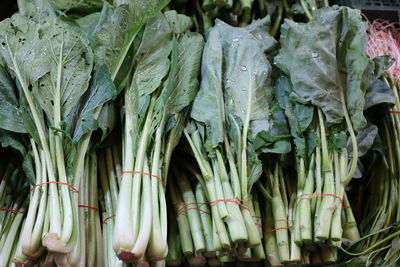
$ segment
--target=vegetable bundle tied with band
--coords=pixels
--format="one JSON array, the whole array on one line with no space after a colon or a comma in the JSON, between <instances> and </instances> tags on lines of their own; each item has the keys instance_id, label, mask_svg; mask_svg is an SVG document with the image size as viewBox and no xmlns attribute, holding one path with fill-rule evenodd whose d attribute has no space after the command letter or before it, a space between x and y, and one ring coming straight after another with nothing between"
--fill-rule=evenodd
<instances>
[{"instance_id":1,"label":"vegetable bundle tied with band","mask_svg":"<svg viewBox=\"0 0 400 267\"><path fill-rule=\"evenodd\" d=\"M191 22L190 18L183 15L179 15L174 11L170 11L163 14L159 14L150 20L144 29L141 41L135 54L132 78L128 82L124 93L125 107L123 142L123 175L118 199L113 246L119 258L128 262L140 259L146 254L150 260L162 260L167 254L167 213L164 193L169 163L173 149L177 145L183 129L182 125L187 107L195 95L198 85L197 77L199 72L203 39L200 34L190 32Z\"/></svg>"},{"instance_id":2,"label":"vegetable bundle tied with band","mask_svg":"<svg viewBox=\"0 0 400 267\"><path fill-rule=\"evenodd\" d=\"M359 155L356 133L368 125L363 113L365 108L365 97L367 89L383 72L390 62L385 56L370 60L365 52L367 24L363 22L359 11L344 7L334 7L318 10L310 23L300 24L286 20L281 29L281 48L275 62L283 73L276 86L278 102L284 110L289 122L296 150L297 172L297 195L298 201L294 228L296 245L300 246L315 243L339 247L344 238L353 242L359 240L359 234L350 208L346 208L347 202L345 188L355 174ZM351 144L347 150L347 143Z\"/></svg>"},{"instance_id":3,"label":"vegetable bundle tied with band","mask_svg":"<svg viewBox=\"0 0 400 267\"><path fill-rule=\"evenodd\" d=\"M218 20L216 26L207 33L207 41L203 52L201 80L201 87L194 101L191 113L191 119L184 132L202 174L197 176L211 206L212 226L212 245L214 251L227 251L237 247L241 247L239 254L251 253L249 248L254 248L254 252L259 259L265 258L261 242L262 234L256 223L254 211L251 207L252 195L252 187L262 173L262 164L258 157L258 153L263 151L267 152L286 153L290 148L290 144L284 143L274 146L280 141L280 137L268 138L266 132L272 133L275 126L271 112L273 109L272 94L271 66L265 53L271 50L275 46L275 41L268 33L269 17L255 22L248 26L243 28L232 27ZM254 143L259 140L259 151L256 151Z\"/></svg>"}]
</instances>

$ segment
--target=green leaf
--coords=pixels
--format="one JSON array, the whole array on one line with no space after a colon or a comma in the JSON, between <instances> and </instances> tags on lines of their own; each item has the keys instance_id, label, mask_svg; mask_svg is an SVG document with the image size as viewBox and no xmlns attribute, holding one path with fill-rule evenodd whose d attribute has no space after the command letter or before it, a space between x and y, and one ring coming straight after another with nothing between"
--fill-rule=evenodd
<instances>
[{"instance_id":1,"label":"green leaf","mask_svg":"<svg viewBox=\"0 0 400 267\"><path fill-rule=\"evenodd\" d=\"M203 52L202 67L202 78L200 90L194 101L191 115L193 119L205 123L207 129L208 143L215 148L224 138L224 127L235 128L230 126L225 126L225 114L229 114L231 118L228 121L243 125L247 124L251 125L251 121L260 120L267 121L270 115L269 104L272 98L272 92L270 75L271 67L264 53L275 45L275 41L267 33L269 18L265 18L243 28L232 27L220 21L216 21L216 26L208 32L207 41ZM251 129L254 136L258 128Z\"/></svg>"},{"instance_id":2,"label":"green leaf","mask_svg":"<svg viewBox=\"0 0 400 267\"><path fill-rule=\"evenodd\" d=\"M378 127L375 125L369 123L367 126L358 131L356 136L358 151L358 156L361 157L365 155L372 147L378 134ZM347 150L349 155L351 156L353 151L352 148L351 142L349 139L347 142Z\"/></svg>"},{"instance_id":3,"label":"green leaf","mask_svg":"<svg viewBox=\"0 0 400 267\"><path fill-rule=\"evenodd\" d=\"M2 147L10 147L15 150L19 152L22 158L26 156L27 152L27 151L20 136L14 133L1 130L0 133L0 143Z\"/></svg>"},{"instance_id":4,"label":"green leaf","mask_svg":"<svg viewBox=\"0 0 400 267\"><path fill-rule=\"evenodd\" d=\"M219 143L223 141L224 135L224 122L225 118L224 103L222 88L222 63L223 59L222 48L222 41L219 31L212 30L208 34L207 41L203 51L201 73L202 80L201 81L200 89L195 98L192 106L191 117L196 120L205 124L209 143L215 148Z\"/></svg>"},{"instance_id":5,"label":"green leaf","mask_svg":"<svg viewBox=\"0 0 400 267\"><path fill-rule=\"evenodd\" d=\"M85 1L79 0L51 0L58 9L65 10L71 10L78 11L81 13L87 13L95 11L100 10L103 5L104 1L105 0L83 0Z\"/></svg>"},{"instance_id":6,"label":"green leaf","mask_svg":"<svg viewBox=\"0 0 400 267\"><path fill-rule=\"evenodd\" d=\"M248 181L248 192L250 192L252 187L256 181L260 178L261 175L263 170L262 168L262 164L261 160L258 159L258 156L256 152L252 146L248 146L247 153L248 157L247 155Z\"/></svg>"},{"instance_id":7,"label":"green leaf","mask_svg":"<svg viewBox=\"0 0 400 267\"><path fill-rule=\"evenodd\" d=\"M0 128L10 131L22 133L26 133L28 131L25 127L24 122L21 116L22 111L19 106L18 96L16 94L17 92L14 86L14 82L4 67L0 65Z\"/></svg>"},{"instance_id":8,"label":"green leaf","mask_svg":"<svg viewBox=\"0 0 400 267\"><path fill-rule=\"evenodd\" d=\"M105 2L102 12L103 22L96 34L95 56L97 64L107 64L110 70L112 79L116 77L132 43L140 30L147 22L151 18L160 11L168 4L169 0L156 0L150 1L133 0L129 1L118 1L115 8L113 9L107 4ZM164 25L158 25L161 27Z\"/></svg>"},{"instance_id":9,"label":"green leaf","mask_svg":"<svg viewBox=\"0 0 400 267\"><path fill-rule=\"evenodd\" d=\"M368 85L363 81L370 75L369 71L374 63L368 59L365 50L367 24L363 22L359 11L343 7L323 8L316 12L313 20L306 24L299 24L292 21L286 20L281 29L282 33L281 40L282 47L279 54L276 58L276 65L289 76L294 89L293 97L296 101L304 104L309 103L323 109L327 122L337 124L343 121L342 93L353 124L355 128L361 128L366 122L363 115L364 105L364 95Z\"/></svg>"},{"instance_id":10,"label":"green leaf","mask_svg":"<svg viewBox=\"0 0 400 267\"><path fill-rule=\"evenodd\" d=\"M106 102L115 98L117 93L114 85L111 79L109 71L107 65L101 65L103 66L96 67L94 73L89 89L82 98L81 103L77 111L74 116L75 126L73 137L73 141L77 143L83 135L91 131L95 130L99 127L99 123L94 117L94 112L96 108L101 106L106 103Z\"/></svg>"},{"instance_id":11,"label":"green leaf","mask_svg":"<svg viewBox=\"0 0 400 267\"><path fill-rule=\"evenodd\" d=\"M165 123L168 118L173 115L178 113L192 102L198 88L198 77L200 69L201 54L203 47L203 38L198 34L194 34L190 33L180 34L177 41L174 37L172 41L171 62L168 77L164 84L164 86L156 102L154 115L153 126L157 127L161 122ZM181 15L179 19L186 16Z\"/></svg>"},{"instance_id":12,"label":"green leaf","mask_svg":"<svg viewBox=\"0 0 400 267\"><path fill-rule=\"evenodd\" d=\"M36 183L36 177L35 170L34 161L33 157L32 152L28 152L25 156L22 164L22 168L31 185L35 185Z\"/></svg>"},{"instance_id":13,"label":"green leaf","mask_svg":"<svg viewBox=\"0 0 400 267\"><path fill-rule=\"evenodd\" d=\"M365 109L367 109L376 105L383 104L383 103L390 104L395 104L395 98L393 90L385 83L380 80L378 80L370 86L368 88L365 97Z\"/></svg>"},{"instance_id":14,"label":"green leaf","mask_svg":"<svg viewBox=\"0 0 400 267\"><path fill-rule=\"evenodd\" d=\"M67 23L60 20L55 20L45 29L41 29L42 37L42 48L48 53L44 59L45 64L49 64L50 71L40 77L33 87L33 95L47 115L50 121L53 121L53 116L55 107L59 101L61 112L61 120L65 120L79 103L81 97L87 90L93 66L93 56L92 51L89 46L89 41L79 30L76 26Z\"/></svg>"},{"instance_id":15,"label":"green leaf","mask_svg":"<svg viewBox=\"0 0 400 267\"><path fill-rule=\"evenodd\" d=\"M149 21L144 31L142 41L136 53L135 58L136 64L133 80L135 87L140 88L139 93L140 96L151 94L154 91L160 86L163 79L167 74L170 66L169 56L171 52L172 31L164 15L158 14Z\"/></svg>"},{"instance_id":16,"label":"green leaf","mask_svg":"<svg viewBox=\"0 0 400 267\"><path fill-rule=\"evenodd\" d=\"M179 112L190 104L193 100L198 90L199 84L198 78L200 70L201 58L204 42L204 41L201 35L196 33L188 33L179 38L177 47L178 51L178 60L177 64L178 68L177 72L174 78L174 87L165 105L166 115L169 116Z\"/></svg>"},{"instance_id":17,"label":"green leaf","mask_svg":"<svg viewBox=\"0 0 400 267\"><path fill-rule=\"evenodd\" d=\"M99 24L101 25L100 19L105 17L101 17L101 13L100 12L96 12L83 17L76 20L78 24L86 34L89 39L91 42L95 42L94 36L96 32L97 28Z\"/></svg>"},{"instance_id":18,"label":"green leaf","mask_svg":"<svg viewBox=\"0 0 400 267\"><path fill-rule=\"evenodd\" d=\"M333 147L335 149L339 151L343 148L347 147L346 146L347 140L348 139L346 133L343 131L332 131L330 135L329 134L329 139L330 143Z\"/></svg>"},{"instance_id":19,"label":"green leaf","mask_svg":"<svg viewBox=\"0 0 400 267\"><path fill-rule=\"evenodd\" d=\"M178 14L175 10L171 10L164 13L165 16L169 23L171 28L172 28L174 33L179 34L183 33L189 30L193 25L191 18L187 16L182 14Z\"/></svg>"}]
</instances>

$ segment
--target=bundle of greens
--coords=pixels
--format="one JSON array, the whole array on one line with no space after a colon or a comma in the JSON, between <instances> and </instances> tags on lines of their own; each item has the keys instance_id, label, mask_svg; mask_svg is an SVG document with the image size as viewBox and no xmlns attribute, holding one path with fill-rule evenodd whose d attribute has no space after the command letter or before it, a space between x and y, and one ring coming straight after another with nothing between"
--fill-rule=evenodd
<instances>
[{"instance_id":1,"label":"bundle of greens","mask_svg":"<svg viewBox=\"0 0 400 267\"><path fill-rule=\"evenodd\" d=\"M341 247L343 238L349 239L351 243L359 239L358 230L346 197L344 189L356 173L359 150L356 133L368 125L363 114L365 106L365 95L368 87L381 75L391 62L385 56L370 60L365 51L367 25L362 20L358 10L335 6L318 10L310 23L299 24L287 19L281 28L281 50L275 60L276 65L281 69L284 75L278 80L276 88L278 101L288 118L296 149L297 187L295 211L299 216L292 230L296 232L294 242L298 247L313 245L332 247ZM348 150L346 146L348 138L351 145Z\"/></svg>"},{"instance_id":2,"label":"bundle of greens","mask_svg":"<svg viewBox=\"0 0 400 267\"><path fill-rule=\"evenodd\" d=\"M49 187L49 195L44 200L48 204L41 204L40 200L30 204L30 221L25 226L24 233L38 239L42 238L43 219L46 215L49 219L49 228L43 235L43 245L52 252L69 253L75 245L78 233L77 205L70 187L75 189L79 183L81 168L76 168L76 160L85 156L85 150L78 150L82 135L96 128L86 122L85 116L91 117L93 110L86 108L91 105L105 102L113 97L113 87L106 68L97 68L91 81L91 73L93 69L93 53L89 45L89 41L77 26L58 17L50 5L44 1L38 1L34 4L24 1L19 13L1 23L1 52L7 71L15 78L16 87L12 86L13 82L2 92L13 97L2 99L3 112L8 112L8 116L15 116L11 121L2 120L1 127L10 131L28 134L43 153L40 162L41 168L36 169L44 173L47 181L42 187ZM36 258L37 249L28 246L24 253L29 257ZM97 99L90 98L98 89L99 82L104 86ZM37 210L41 211L38 220L35 219ZM48 193L44 190L42 196ZM38 243L37 239L31 242ZM36 221L38 225L35 229Z\"/></svg>"},{"instance_id":3,"label":"bundle of greens","mask_svg":"<svg viewBox=\"0 0 400 267\"><path fill-rule=\"evenodd\" d=\"M28 266L33 264L30 260L25 257L18 257L20 255L21 241L20 234L22 226L25 222L25 215L28 203L27 193L28 189L28 183L26 177L19 167L16 167L14 159L9 160L2 158L2 162L0 166L0 246L0 266L11 266L12 263L17 257Z\"/></svg>"},{"instance_id":4,"label":"bundle of greens","mask_svg":"<svg viewBox=\"0 0 400 267\"><path fill-rule=\"evenodd\" d=\"M274 122L275 114L281 114L279 107L272 103L271 66L265 54L274 48L275 41L268 33L269 18L265 18L243 28L232 27L220 21L207 34L207 40L203 54L201 88L194 101L191 113L192 119L185 130L185 135L199 167L201 175L195 174L201 185L211 207L212 235L207 236L212 244L212 250L223 254L237 247L235 255L239 258L251 258L264 259L265 255L261 243L261 232L256 224L254 211L251 207L252 199L252 187L262 173L262 164L258 157L259 152L287 153L290 149L290 145L281 139L285 136L281 133L282 121ZM287 121L283 120L284 127Z\"/></svg>"},{"instance_id":5,"label":"bundle of greens","mask_svg":"<svg viewBox=\"0 0 400 267\"><path fill-rule=\"evenodd\" d=\"M115 97L117 92L112 80L119 86L124 82L123 74L129 70L130 60L125 61L129 49L141 26L154 14L164 6L166 2L156 1L143 5L135 1L115 3L115 7L105 4L102 13L94 13L75 22L68 18L63 17L45 0L19 1L19 13L0 23L1 39L0 51L4 65L2 72L7 79L1 91L2 118L0 127L6 130L29 135L39 151L40 159L36 161L36 170L37 182L34 192L38 194L30 204L29 219L24 228L24 235L31 240L23 245L23 252L28 258L37 259L43 251L42 245L50 251L63 254L70 253L76 245L80 226L78 218L78 196L80 181L84 173L84 163L92 132L99 127L99 119L104 104ZM46 219L50 220L48 229L43 229L43 224ZM86 25L80 28L83 21ZM119 28L113 27L116 22Z\"/></svg>"},{"instance_id":6,"label":"bundle of greens","mask_svg":"<svg viewBox=\"0 0 400 267\"><path fill-rule=\"evenodd\" d=\"M118 144L114 144L110 147L108 147L98 153L98 169L100 178L101 190L100 189L101 195L100 199L102 210L102 231L103 235L102 238L103 254L102 252L104 266L127 266L127 264L118 259L116 253L114 252L112 240L113 240L115 221L115 216L117 209L117 201L121 180L121 156L120 147Z\"/></svg>"},{"instance_id":7,"label":"bundle of greens","mask_svg":"<svg viewBox=\"0 0 400 267\"><path fill-rule=\"evenodd\" d=\"M400 233L398 226L400 219L399 201L400 185L399 145L400 121L398 117L400 105L398 94L399 86L400 55L399 51L400 45L400 34L396 25L385 21L376 20L369 24L367 52L370 58L375 58L379 56L389 56L395 60L394 64L388 68L383 77L372 86L370 91L375 91L376 99L380 99L381 106L374 109L366 115L377 125L376 132L379 128L379 136L375 140L373 152L370 156L369 167L367 171L368 181L360 185L358 202L361 212L361 225L362 239L346 250L349 251L344 259L354 263L362 262L368 265L395 265L400 263L400 249L399 245Z\"/></svg>"},{"instance_id":8,"label":"bundle of greens","mask_svg":"<svg viewBox=\"0 0 400 267\"><path fill-rule=\"evenodd\" d=\"M150 261L161 261L167 256L167 215L164 191L170 158L173 150L180 138L182 131L182 121L186 112L185 108L190 104L197 90L198 84L197 78L199 71L203 40L202 35L188 31L192 25L190 18L171 11L163 14L158 14L149 21L143 32L141 41L135 52L133 74L126 87L124 94L124 107L125 114L123 126L123 173L118 199L113 245L118 257L122 260L130 262L140 259L146 255Z\"/></svg>"},{"instance_id":9,"label":"bundle of greens","mask_svg":"<svg viewBox=\"0 0 400 267\"><path fill-rule=\"evenodd\" d=\"M64 264L70 266L77 266L100 267L105 266L102 250L102 234L101 230L98 200L98 189L97 185L98 181L97 173L98 169L97 167L98 163L97 158L95 153L91 153L86 156L85 165L85 171L80 183L80 192L78 200L78 209L79 230L77 242L71 253L66 256ZM57 259L58 255L55 256Z\"/></svg>"},{"instance_id":10,"label":"bundle of greens","mask_svg":"<svg viewBox=\"0 0 400 267\"><path fill-rule=\"evenodd\" d=\"M175 166L173 169L173 175L170 176L168 184L169 198L169 219L171 222L168 231L168 251L167 264L173 266L178 266L184 263L195 266L201 266L207 264L210 266L218 266L222 263L238 261L254 262L259 261L264 258L263 246L258 246L254 249L248 250L242 244L229 250L221 250L215 247L213 242L216 238L217 232L213 231L214 225L209 201L205 191L202 185L199 181L202 177L199 171L186 160L185 165L190 165L187 171ZM255 225L259 228L260 234L262 230L260 209L256 196L250 206L252 210L252 218L255 218Z\"/></svg>"}]
</instances>

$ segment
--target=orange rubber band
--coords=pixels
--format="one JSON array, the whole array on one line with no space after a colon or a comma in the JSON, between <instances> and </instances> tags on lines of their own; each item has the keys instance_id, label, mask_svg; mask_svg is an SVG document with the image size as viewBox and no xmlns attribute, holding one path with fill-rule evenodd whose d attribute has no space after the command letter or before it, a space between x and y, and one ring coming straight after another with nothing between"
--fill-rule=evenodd
<instances>
[{"instance_id":1,"label":"orange rubber band","mask_svg":"<svg viewBox=\"0 0 400 267\"><path fill-rule=\"evenodd\" d=\"M177 216L181 215L189 211L190 210L196 210L200 212L202 212L206 214L210 215L210 212L205 211L197 208L188 208L183 210L181 209L177 212Z\"/></svg>"},{"instance_id":2,"label":"orange rubber band","mask_svg":"<svg viewBox=\"0 0 400 267\"><path fill-rule=\"evenodd\" d=\"M194 205L207 205L207 203L202 203L193 202L189 203L183 206L177 211L177 215L180 215L192 209L193 210L197 210L204 213L209 214L210 214L209 212L196 208L188 208L189 206Z\"/></svg>"},{"instance_id":3,"label":"orange rubber band","mask_svg":"<svg viewBox=\"0 0 400 267\"><path fill-rule=\"evenodd\" d=\"M328 196L334 197L340 200L340 202L343 202L342 198L340 196L332 194L327 193L323 194L303 194L300 196L311 196L306 198L301 198L300 201L303 200L315 198L321 197Z\"/></svg>"},{"instance_id":4,"label":"orange rubber band","mask_svg":"<svg viewBox=\"0 0 400 267\"><path fill-rule=\"evenodd\" d=\"M15 210L10 209L0 208L1 211L13 212L18 213L25 214L28 212L26 212Z\"/></svg>"},{"instance_id":5,"label":"orange rubber band","mask_svg":"<svg viewBox=\"0 0 400 267\"><path fill-rule=\"evenodd\" d=\"M115 215L113 215L106 218L106 219L101 222L101 224L105 224L108 220L113 218L117 216Z\"/></svg>"},{"instance_id":6,"label":"orange rubber band","mask_svg":"<svg viewBox=\"0 0 400 267\"><path fill-rule=\"evenodd\" d=\"M78 207L92 209L98 212L100 210L98 208L84 205L78 205Z\"/></svg>"},{"instance_id":7,"label":"orange rubber band","mask_svg":"<svg viewBox=\"0 0 400 267\"><path fill-rule=\"evenodd\" d=\"M141 174L145 175L150 176L157 179L162 185L165 189L165 185L163 180L159 177L155 175L149 173L137 171L124 171L120 174L122 175L127 174Z\"/></svg>"},{"instance_id":8,"label":"orange rubber band","mask_svg":"<svg viewBox=\"0 0 400 267\"><path fill-rule=\"evenodd\" d=\"M270 230L265 233L267 234L272 233L272 232L280 230L288 229L292 228L292 226L288 226L286 227L282 227Z\"/></svg>"},{"instance_id":9,"label":"orange rubber band","mask_svg":"<svg viewBox=\"0 0 400 267\"><path fill-rule=\"evenodd\" d=\"M28 191L31 192L37 187L38 187L49 184L58 184L65 185L72 189L74 192L79 193L79 190L76 189L71 185L67 183L55 181L50 181L52 182L47 182L35 185Z\"/></svg>"},{"instance_id":10,"label":"orange rubber band","mask_svg":"<svg viewBox=\"0 0 400 267\"><path fill-rule=\"evenodd\" d=\"M248 201L242 200L238 198L232 198L228 199L220 199L213 201L210 203L212 207L216 205L220 202L229 202L234 203L240 206L245 209L250 210L248 207L241 203L239 202L245 202L249 203Z\"/></svg>"}]
</instances>

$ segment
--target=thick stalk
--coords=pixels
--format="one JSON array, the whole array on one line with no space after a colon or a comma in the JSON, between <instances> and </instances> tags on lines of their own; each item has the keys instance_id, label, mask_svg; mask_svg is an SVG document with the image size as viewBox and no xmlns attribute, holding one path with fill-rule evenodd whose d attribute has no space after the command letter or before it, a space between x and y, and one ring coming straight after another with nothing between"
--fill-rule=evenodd
<instances>
[{"instance_id":1,"label":"thick stalk","mask_svg":"<svg viewBox=\"0 0 400 267\"><path fill-rule=\"evenodd\" d=\"M264 227L264 245L266 252L266 258L269 263L271 267L278 267L283 266L283 265L280 260L275 234L272 230L274 229L274 221L273 216L272 207L269 201L266 201L265 206L265 216L263 225Z\"/></svg>"},{"instance_id":2,"label":"thick stalk","mask_svg":"<svg viewBox=\"0 0 400 267\"><path fill-rule=\"evenodd\" d=\"M288 234L288 228L287 215L285 211L286 209L284 206L280 190L279 178L278 169L278 165L276 165L273 177L273 191L272 206L273 216L275 223L275 229L280 229L275 231L276 238L277 242L279 256L281 263L286 263L290 261L289 243Z\"/></svg>"},{"instance_id":3,"label":"thick stalk","mask_svg":"<svg viewBox=\"0 0 400 267\"><path fill-rule=\"evenodd\" d=\"M177 182L187 210L186 212L188 216L189 223L194 245L195 250L197 253L206 251L206 246L205 241L203 235L203 229L198 209L198 205L192 203L197 203L194 195L191 188L189 181L186 176L186 174L182 172L177 168L175 168L174 171Z\"/></svg>"},{"instance_id":4,"label":"thick stalk","mask_svg":"<svg viewBox=\"0 0 400 267\"><path fill-rule=\"evenodd\" d=\"M23 253L30 259L35 260L39 258L44 251L44 249L41 244L41 239L43 231L43 226L45 218L46 209L47 201L47 187L44 187L39 190L35 190L33 193L33 196L29 203L29 208L27 216L21 235L21 248ZM31 139L32 150L34 155L36 179L36 184L39 184L47 182L47 174L44 154L41 150L41 158L37 150L35 143Z\"/></svg>"},{"instance_id":5,"label":"thick stalk","mask_svg":"<svg viewBox=\"0 0 400 267\"><path fill-rule=\"evenodd\" d=\"M14 67L14 71L18 79L19 80L30 109L34 123L38 132L39 138L41 145L46 157L47 166L48 170L49 181L54 183L55 179L55 174L51 154L47 143L46 138L45 132L43 126L39 117L38 111L32 95L28 87L27 83L21 74L18 64L16 62L15 56L11 53L11 49L8 40L7 36L5 36L6 40L7 48L11 57ZM54 234L56 237L60 238L61 234L61 218L59 201L58 196L58 192L56 184L49 184L50 190L50 209L52 214L51 218L50 227L50 233Z\"/></svg>"},{"instance_id":6,"label":"thick stalk","mask_svg":"<svg viewBox=\"0 0 400 267\"><path fill-rule=\"evenodd\" d=\"M140 210L140 193L143 174L142 174L146 150L148 143L149 135L151 131L151 122L155 99L152 97L149 107L145 123L142 131L140 134L140 141L136 156L134 167L134 172L133 176L128 173L126 173L122 181L118 202L114 233L114 249L120 259L129 262L135 260L134 256L131 252L136 241L139 230L139 226L140 220L139 216ZM125 190L123 182L127 179L130 179L134 181L131 183L132 187L131 192L129 189ZM129 165L125 165L125 159L124 162L123 169L128 172L132 172L132 162L133 158L130 158ZM127 237L127 228L131 225L132 228L131 236ZM125 157L133 157L131 150L128 155L124 153ZM131 138L129 130L125 139ZM127 221L131 221L131 224L127 226ZM125 147L125 149L132 149L132 147ZM130 201L130 205L126 204Z\"/></svg>"},{"instance_id":7,"label":"thick stalk","mask_svg":"<svg viewBox=\"0 0 400 267\"><path fill-rule=\"evenodd\" d=\"M168 184L168 190L170 193L170 197L173 205L177 214L176 218L179 231L180 241L183 255L190 255L194 253L192 238L189 223L186 212L177 213L184 208L184 203L180 194L174 182L170 181Z\"/></svg>"},{"instance_id":8,"label":"thick stalk","mask_svg":"<svg viewBox=\"0 0 400 267\"><path fill-rule=\"evenodd\" d=\"M194 202L201 203L205 203L203 204L198 204L199 209L203 211L199 213L202 225L204 240L205 238L206 247L206 251L209 252L214 250L213 246L212 227L212 222L210 214L210 210L208 206L206 197L202 187L200 183L198 183L195 188L196 201Z\"/></svg>"},{"instance_id":9,"label":"thick stalk","mask_svg":"<svg viewBox=\"0 0 400 267\"><path fill-rule=\"evenodd\" d=\"M309 196L313 193L314 189L315 162L315 158L314 154L312 154L309 166L307 177L302 195L299 201L298 206L298 211L301 215L300 217L299 215L300 223L299 223L302 243L303 242L307 244L310 244L312 240L312 223L311 202Z\"/></svg>"},{"instance_id":10,"label":"thick stalk","mask_svg":"<svg viewBox=\"0 0 400 267\"><path fill-rule=\"evenodd\" d=\"M164 240L161 227L160 216L159 184L161 181L152 177L146 177L147 179L151 179L151 200L152 224L151 235L149 243L149 248L147 253L151 261L158 261L164 259L167 246L166 240ZM160 126L156 129L155 143L151 167L151 174L161 176L160 166L162 161L161 154L161 148L163 139L164 127L164 122L162 122ZM163 177L160 177L162 181L163 181ZM164 197L164 194L161 195Z\"/></svg>"},{"instance_id":11,"label":"thick stalk","mask_svg":"<svg viewBox=\"0 0 400 267\"><path fill-rule=\"evenodd\" d=\"M152 225L154 221L152 218L154 216L152 204L151 198L154 193L152 192L151 181L152 177L145 176L143 179L143 187L141 199L141 203L140 230L135 244L131 252L137 260L144 256L146 252L146 248L148 247L150 237L152 230ZM144 169L143 167L145 173L149 173L149 170L147 158L146 157L144 164Z\"/></svg>"}]
</instances>

